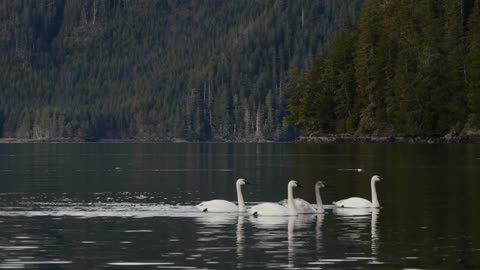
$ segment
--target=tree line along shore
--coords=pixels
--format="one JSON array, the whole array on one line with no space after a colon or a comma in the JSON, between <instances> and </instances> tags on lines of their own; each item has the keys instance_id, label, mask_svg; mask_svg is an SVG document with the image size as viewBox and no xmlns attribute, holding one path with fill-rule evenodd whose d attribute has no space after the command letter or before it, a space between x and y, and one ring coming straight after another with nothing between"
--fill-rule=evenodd
<instances>
[{"instance_id":1,"label":"tree line along shore","mask_svg":"<svg viewBox=\"0 0 480 270\"><path fill-rule=\"evenodd\" d=\"M148 1L45 0L41 1L5 1L0 4L0 49L4 52L0 61L0 136L3 142L65 142L104 141L147 142L222 141L243 142L276 141L316 142L443 143L478 142L480 125L480 0L375 1L371 0L334 1L221 1L217 2L173 1Z\"/></svg>"}]
</instances>

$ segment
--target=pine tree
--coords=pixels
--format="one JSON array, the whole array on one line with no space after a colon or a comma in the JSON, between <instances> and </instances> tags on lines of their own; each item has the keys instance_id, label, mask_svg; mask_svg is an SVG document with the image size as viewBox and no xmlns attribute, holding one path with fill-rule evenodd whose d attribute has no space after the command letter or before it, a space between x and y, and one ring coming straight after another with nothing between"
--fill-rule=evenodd
<instances>
[{"instance_id":1,"label":"pine tree","mask_svg":"<svg viewBox=\"0 0 480 270\"><path fill-rule=\"evenodd\" d=\"M287 121L307 135L319 132L357 132L364 133L393 132L393 134L415 136L442 136L448 133L458 133L479 127L480 97L480 46L479 1L462 0L388 1L367 0L364 5L358 28L349 31L343 30L337 34L325 59L317 61L306 71L289 73L287 88L290 94L288 104L289 114ZM334 116L328 113L334 111Z\"/></svg>"},{"instance_id":2,"label":"pine tree","mask_svg":"<svg viewBox=\"0 0 480 270\"><path fill-rule=\"evenodd\" d=\"M474 129L480 129L480 1L476 0L468 23L468 29L469 33L468 38L468 52L466 56L467 82L467 96L468 108L470 112L468 119L468 127Z\"/></svg>"},{"instance_id":3,"label":"pine tree","mask_svg":"<svg viewBox=\"0 0 480 270\"><path fill-rule=\"evenodd\" d=\"M335 117L338 121L336 129L336 132L343 132L347 131L352 132L356 127L357 121L354 110L356 85L354 63L353 64L355 46L354 48L357 37L354 26L350 19L347 22L333 40L329 55L327 65L333 70L332 78L334 86L333 90L335 106Z\"/></svg>"},{"instance_id":4,"label":"pine tree","mask_svg":"<svg viewBox=\"0 0 480 270\"><path fill-rule=\"evenodd\" d=\"M383 5L378 5L377 1L369 1L367 0L363 6L358 29L358 40L355 52L355 65L357 88L357 99L359 111L359 127L363 130L367 132L375 130L379 124L376 120L376 112L380 105L379 100L381 97L381 88L382 86L380 81L382 76L381 72L382 68L378 65L381 61L381 56L378 50L379 44L380 31L383 23L382 18Z\"/></svg>"}]
</instances>

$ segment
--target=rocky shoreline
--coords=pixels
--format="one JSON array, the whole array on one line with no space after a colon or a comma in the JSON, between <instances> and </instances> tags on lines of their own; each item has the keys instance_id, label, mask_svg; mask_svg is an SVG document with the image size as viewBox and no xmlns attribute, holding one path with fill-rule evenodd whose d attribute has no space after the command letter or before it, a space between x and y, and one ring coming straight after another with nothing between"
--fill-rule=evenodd
<instances>
[{"instance_id":1,"label":"rocky shoreline","mask_svg":"<svg viewBox=\"0 0 480 270\"><path fill-rule=\"evenodd\" d=\"M383 136L361 135L337 134L330 134L323 136L302 136L297 139L296 142L301 143L324 144L347 143L367 143L390 144L459 144L480 143L480 134L474 134L454 136L450 135L430 137L412 136Z\"/></svg>"},{"instance_id":2,"label":"rocky shoreline","mask_svg":"<svg viewBox=\"0 0 480 270\"><path fill-rule=\"evenodd\" d=\"M288 141L251 140L226 140L218 139L207 141L190 141L182 139L139 139L135 138L131 139L101 139L93 141L88 141L80 139L64 138L32 139L34 138L0 138L0 144L17 143L193 143L197 142L214 143L220 143L224 142L231 143L274 143L279 142L286 143L325 144L339 144L343 143L360 144L366 143L379 144L463 144L480 143L480 132L476 132L463 135L452 135L448 134L444 136L429 137L413 136L385 136L363 135L339 134L330 134L311 136L300 136L294 140Z\"/></svg>"}]
</instances>

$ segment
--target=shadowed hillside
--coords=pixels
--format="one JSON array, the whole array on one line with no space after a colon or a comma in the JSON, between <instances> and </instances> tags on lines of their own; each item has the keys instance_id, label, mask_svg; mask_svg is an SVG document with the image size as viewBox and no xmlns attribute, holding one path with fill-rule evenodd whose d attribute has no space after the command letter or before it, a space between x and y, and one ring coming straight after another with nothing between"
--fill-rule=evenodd
<instances>
[{"instance_id":1,"label":"shadowed hillside","mask_svg":"<svg viewBox=\"0 0 480 270\"><path fill-rule=\"evenodd\" d=\"M209 140L214 139L284 139L292 136L292 131L285 122L286 104L283 89L285 73L290 68L308 68L315 56L326 52L331 38L348 16L353 22L363 0L338 1L187 1L73 0L13 1L1 0L0 5L0 121L0 137L47 139L63 138L95 140L104 138L167 139Z\"/></svg>"}]
</instances>

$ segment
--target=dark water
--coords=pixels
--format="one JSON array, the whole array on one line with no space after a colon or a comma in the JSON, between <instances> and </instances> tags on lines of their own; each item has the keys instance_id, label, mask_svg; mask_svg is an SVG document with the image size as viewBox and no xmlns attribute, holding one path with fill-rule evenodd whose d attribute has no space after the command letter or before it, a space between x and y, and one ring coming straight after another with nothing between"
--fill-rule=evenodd
<instances>
[{"instance_id":1,"label":"dark water","mask_svg":"<svg viewBox=\"0 0 480 270\"><path fill-rule=\"evenodd\" d=\"M315 145L267 144L0 144L0 268L69 269L267 269L480 269L480 264L480 161L480 145ZM324 215L305 215L294 217L251 217L246 215L202 213L191 207L203 200L218 198L235 200L234 180L241 176L255 183L243 189L247 202L277 201L286 197L286 184L291 178L300 181L306 188L295 191L295 195L314 202L313 184L320 179L327 185L322 191L323 201L329 204ZM370 197L369 179L375 173L385 178L376 185L382 209L375 211L354 211L346 209L335 209L330 205L332 201L352 196Z\"/></svg>"}]
</instances>

